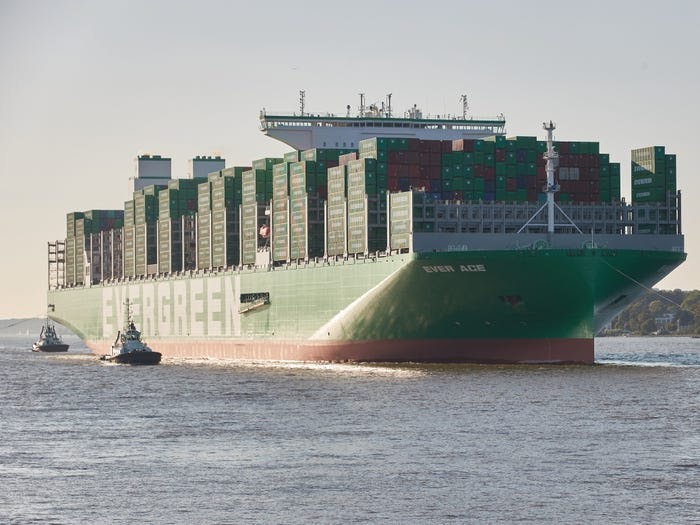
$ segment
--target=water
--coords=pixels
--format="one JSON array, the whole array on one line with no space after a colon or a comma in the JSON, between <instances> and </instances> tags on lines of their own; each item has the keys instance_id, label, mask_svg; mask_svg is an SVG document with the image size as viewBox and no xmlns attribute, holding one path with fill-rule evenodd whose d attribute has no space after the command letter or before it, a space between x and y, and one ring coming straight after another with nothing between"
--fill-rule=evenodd
<instances>
[{"instance_id":1,"label":"water","mask_svg":"<svg viewBox=\"0 0 700 525\"><path fill-rule=\"evenodd\" d=\"M34 354L28 350L31 338L0 338L0 523L439 523L700 523L700 339L598 339L596 367L505 366L293 365L238 364L221 361L166 360L158 367L131 367L101 363L74 339L69 355Z\"/></svg>"}]
</instances>

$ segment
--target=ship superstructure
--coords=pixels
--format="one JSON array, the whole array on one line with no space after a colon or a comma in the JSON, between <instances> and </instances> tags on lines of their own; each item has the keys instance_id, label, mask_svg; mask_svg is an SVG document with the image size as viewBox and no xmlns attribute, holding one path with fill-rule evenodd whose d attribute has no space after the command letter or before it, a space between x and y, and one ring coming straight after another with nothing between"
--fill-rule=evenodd
<instances>
[{"instance_id":1,"label":"ship superstructure","mask_svg":"<svg viewBox=\"0 0 700 525\"><path fill-rule=\"evenodd\" d=\"M260 129L264 134L287 144L297 150L307 150L317 148L358 148L361 140L379 136L389 138L409 138L427 140L479 139L484 137L504 134L506 122L503 114L492 117L474 117L469 115L466 95L462 95L462 115L425 115L415 104L401 115L394 115L391 104L391 94L387 96L385 102L365 105L365 95L360 93L360 104L356 114L352 115L349 104L345 115L308 113L305 108L305 91L300 94L300 104L299 111L294 113L282 112L269 113L264 108L260 113Z\"/></svg>"},{"instance_id":2,"label":"ship superstructure","mask_svg":"<svg viewBox=\"0 0 700 525\"><path fill-rule=\"evenodd\" d=\"M228 167L198 179L178 179L139 190L120 212L93 210L68 214L68 237L50 249L50 302L56 306L51 317L74 330L97 353L104 353L123 321L120 305L129 299L134 318L155 349L165 355L287 360L591 363L594 359L594 335L628 304L685 260L681 220L681 196L676 187L675 158L659 146L635 151L634 203L620 199L620 168L593 142L554 141L554 123L544 123L547 138L504 136L504 120L468 120L465 101L464 119L444 119L433 128L420 114L400 119L402 126L362 139L369 126L347 126L374 121L393 124L390 102L357 117L314 117L299 115L321 131L305 135L297 128L285 140L265 113L262 132L298 146L282 158L257 159L248 166ZM327 142L336 132L339 145L302 149L303 140ZM463 137L465 121L476 123L470 138Z\"/></svg>"}]
</instances>

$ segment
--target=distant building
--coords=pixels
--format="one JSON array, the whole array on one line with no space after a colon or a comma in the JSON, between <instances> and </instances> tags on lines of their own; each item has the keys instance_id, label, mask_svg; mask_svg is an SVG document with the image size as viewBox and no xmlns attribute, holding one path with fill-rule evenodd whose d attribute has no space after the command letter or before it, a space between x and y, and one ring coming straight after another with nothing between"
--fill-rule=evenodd
<instances>
[{"instance_id":1,"label":"distant building","mask_svg":"<svg viewBox=\"0 0 700 525\"><path fill-rule=\"evenodd\" d=\"M668 313L655 317L655 323L657 327L664 327L675 322L675 315L672 313Z\"/></svg>"}]
</instances>

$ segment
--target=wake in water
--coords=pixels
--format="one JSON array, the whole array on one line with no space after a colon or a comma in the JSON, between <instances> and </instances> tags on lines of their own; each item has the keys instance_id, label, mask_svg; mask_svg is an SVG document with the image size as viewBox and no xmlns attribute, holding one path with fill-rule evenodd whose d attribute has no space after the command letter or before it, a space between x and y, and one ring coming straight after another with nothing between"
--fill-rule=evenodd
<instances>
[{"instance_id":1,"label":"wake in water","mask_svg":"<svg viewBox=\"0 0 700 525\"><path fill-rule=\"evenodd\" d=\"M413 369L392 365L375 365L348 363L322 363L275 361L258 361L232 360L209 358L198 359L192 358L164 358L163 362L168 364L184 366L199 365L221 368L275 369L280 370L297 370L327 373L337 375L362 376L403 377L419 377L425 375L425 371Z\"/></svg>"}]
</instances>

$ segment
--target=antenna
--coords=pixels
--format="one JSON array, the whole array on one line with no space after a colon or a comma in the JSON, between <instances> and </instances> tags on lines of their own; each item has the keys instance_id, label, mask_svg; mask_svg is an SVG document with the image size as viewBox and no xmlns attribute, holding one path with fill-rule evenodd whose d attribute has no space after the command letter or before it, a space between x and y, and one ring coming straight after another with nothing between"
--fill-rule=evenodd
<instances>
[{"instance_id":1,"label":"antenna","mask_svg":"<svg viewBox=\"0 0 700 525\"><path fill-rule=\"evenodd\" d=\"M460 98L460 100L462 103L462 116L463 120L466 120L469 107L468 104L468 99L466 94L462 94Z\"/></svg>"},{"instance_id":2,"label":"antenna","mask_svg":"<svg viewBox=\"0 0 700 525\"><path fill-rule=\"evenodd\" d=\"M300 110L301 116L304 116L305 112L305 90L300 90L299 93Z\"/></svg>"},{"instance_id":3,"label":"antenna","mask_svg":"<svg viewBox=\"0 0 700 525\"><path fill-rule=\"evenodd\" d=\"M365 107L365 93L359 93L360 97L359 115L360 117L364 117Z\"/></svg>"},{"instance_id":4,"label":"antenna","mask_svg":"<svg viewBox=\"0 0 700 525\"><path fill-rule=\"evenodd\" d=\"M387 116L389 119L392 115L391 102L392 93L388 93L390 94L387 94L387 112L386 110Z\"/></svg>"},{"instance_id":5,"label":"antenna","mask_svg":"<svg viewBox=\"0 0 700 525\"><path fill-rule=\"evenodd\" d=\"M559 186L555 184L554 177L554 172L555 168L554 163L558 156L553 147L553 132L556 127L550 119L549 123L543 122L543 129L547 131L547 151L543 156L546 161L547 184L546 187L547 200L548 218L548 226L547 230L550 234L554 232L554 194L559 190Z\"/></svg>"}]
</instances>

